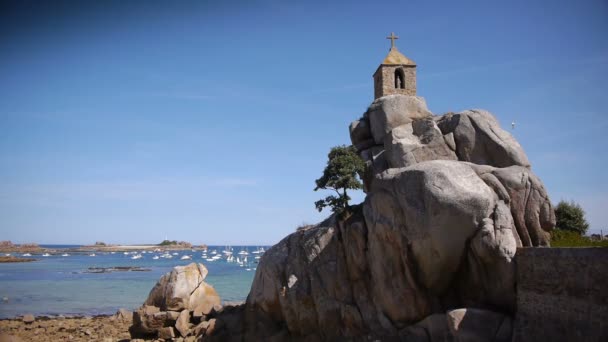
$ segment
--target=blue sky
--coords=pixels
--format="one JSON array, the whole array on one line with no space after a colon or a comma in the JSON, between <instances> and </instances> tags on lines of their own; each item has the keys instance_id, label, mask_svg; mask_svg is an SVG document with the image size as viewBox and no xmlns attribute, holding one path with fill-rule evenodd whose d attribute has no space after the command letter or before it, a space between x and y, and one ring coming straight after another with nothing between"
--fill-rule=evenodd
<instances>
[{"instance_id":1,"label":"blue sky","mask_svg":"<svg viewBox=\"0 0 608 342\"><path fill-rule=\"evenodd\" d=\"M506 129L514 119L518 123L513 133L525 149L537 175L542 179L554 203L571 199L583 204L593 231L608 230L608 183L604 174L608 166L604 135L608 127L606 99L608 90L608 2L604 1L403 1L399 2L235 1L99 1L43 2L23 1L0 4L0 240L20 242L62 243L89 243L100 240L112 243L157 242L165 238L212 244L273 244L302 224L317 222L328 213L317 213L312 203L324 194L313 191L315 179L320 176L330 146L349 143L348 124L359 117L373 99L372 75L391 45L385 38L392 30L401 37L397 42L400 51L418 63L418 91L435 114L480 107L494 113Z\"/></svg>"}]
</instances>

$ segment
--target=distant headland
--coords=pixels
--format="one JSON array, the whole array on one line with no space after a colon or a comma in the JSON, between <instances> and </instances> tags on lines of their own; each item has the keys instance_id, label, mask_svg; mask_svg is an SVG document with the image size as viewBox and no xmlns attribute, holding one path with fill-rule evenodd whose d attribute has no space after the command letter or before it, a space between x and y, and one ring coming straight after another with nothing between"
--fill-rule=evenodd
<instances>
[{"instance_id":1,"label":"distant headland","mask_svg":"<svg viewBox=\"0 0 608 342\"><path fill-rule=\"evenodd\" d=\"M36 243L32 243L16 244L7 240L5 241L0 241L0 254L1 252L0 262L21 262L34 261L37 259L22 258L29 257L35 254L47 254L64 253L68 252L73 253L108 252L126 252L138 250L145 251L188 250L202 251L207 249L207 244L197 245L185 241L165 240L157 244L108 244L104 242L98 241L93 244L69 248L45 248Z\"/></svg>"}]
</instances>

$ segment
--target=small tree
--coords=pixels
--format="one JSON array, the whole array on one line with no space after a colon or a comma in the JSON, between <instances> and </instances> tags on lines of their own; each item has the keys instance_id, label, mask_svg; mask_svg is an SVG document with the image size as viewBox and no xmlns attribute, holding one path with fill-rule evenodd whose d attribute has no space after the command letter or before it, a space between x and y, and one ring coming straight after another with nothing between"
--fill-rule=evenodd
<instances>
[{"instance_id":1,"label":"small tree","mask_svg":"<svg viewBox=\"0 0 608 342\"><path fill-rule=\"evenodd\" d=\"M330 195L325 198L315 202L315 206L318 211L322 211L326 207L330 207L332 211L339 214L348 209L348 202L350 198L347 193L347 189L362 189L363 186L357 175L364 171L365 165L364 161L359 157L354 146L341 146L333 147L328 154L328 161L321 177L315 181L316 183L315 191L322 189L335 191L336 195Z\"/></svg>"},{"instance_id":2,"label":"small tree","mask_svg":"<svg viewBox=\"0 0 608 342\"><path fill-rule=\"evenodd\" d=\"M585 213L581 206L573 201L567 202L562 200L558 204L555 209L556 223L556 227L559 229L577 232L578 234L583 235L585 234L589 227L589 225L585 218Z\"/></svg>"}]
</instances>

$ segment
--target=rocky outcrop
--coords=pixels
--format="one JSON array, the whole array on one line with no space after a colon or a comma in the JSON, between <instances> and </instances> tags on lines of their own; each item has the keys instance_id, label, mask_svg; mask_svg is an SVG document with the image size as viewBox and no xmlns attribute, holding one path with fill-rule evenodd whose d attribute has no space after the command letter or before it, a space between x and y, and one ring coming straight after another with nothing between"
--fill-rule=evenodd
<instances>
[{"instance_id":1,"label":"rocky outcrop","mask_svg":"<svg viewBox=\"0 0 608 342\"><path fill-rule=\"evenodd\" d=\"M185 337L193 333L194 324L206 319L206 315L211 315L215 309L221 308L219 295L211 286L203 281L208 272L203 264L192 263L186 266L177 266L170 272L162 276L150 293L143 306L133 313L133 324L129 330L133 338L142 338L154 337L165 338L172 335L178 335ZM205 310L205 314L200 313Z\"/></svg>"},{"instance_id":2,"label":"rocky outcrop","mask_svg":"<svg viewBox=\"0 0 608 342\"><path fill-rule=\"evenodd\" d=\"M184 309L193 310L200 305L211 305L220 304L219 296L213 287L203 281L207 275L208 271L203 264L192 263L186 266L177 266L169 273L160 278L160 279L150 293L145 303L147 305L159 307L163 311L180 311Z\"/></svg>"},{"instance_id":3,"label":"rocky outcrop","mask_svg":"<svg viewBox=\"0 0 608 342\"><path fill-rule=\"evenodd\" d=\"M432 113L429 111L423 98L415 96L393 95L389 95L377 99L372 103L364 115L362 122L356 125L361 132L363 127L358 127L369 121L370 134L376 144L382 144L386 135L395 128L402 125L410 123L415 120L431 117ZM362 131L359 136L366 136Z\"/></svg>"},{"instance_id":4,"label":"rocky outcrop","mask_svg":"<svg viewBox=\"0 0 608 342\"><path fill-rule=\"evenodd\" d=\"M422 98L402 95L392 95L377 99L361 119L350 125L351 140L367 164L363 177L367 196L363 204L353 208L348 216L337 218L333 216L317 225L300 229L269 249L261 259L245 306L239 312L216 317L219 323L210 337L221 336L221 340L239 340L244 337L267 340L319 340L391 338L418 341L506 341L511 339L511 316L515 311L514 256L519 246L547 246L555 219L549 198L541 182L532 172L527 158L521 147L509 133L501 129L497 121L488 111L476 110L432 116Z\"/></svg>"},{"instance_id":5,"label":"rocky outcrop","mask_svg":"<svg viewBox=\"0 0 608 342\"><path fill-rule=\"evenodd\" d=\"M25 323L17 319L4 319L0 320L0 342L33 342L66 341L94 341L103 342L130 341L130 336L128 330L131 321L119 320L114 316L107 316L103 315L92 317L88 316L82 317L65 317L60 315L51 317L38 317L34 323Z\"/></svg>"},{"instance_id":6,"label":"rocky outcrop","mask_svg":"<svg viewBox=\"0 0 608 342\"><path fill-rule=\"evenodd\" d=\"M507 315L485 310L467 308L451 310L443 314L434 314L427 317L423 320L412 325L400 332L399 337L401 340L414 342L439 342L446 341L481 342L489 341L502 342L511 342L513 320Z\"/></svg>"}]
</instances>

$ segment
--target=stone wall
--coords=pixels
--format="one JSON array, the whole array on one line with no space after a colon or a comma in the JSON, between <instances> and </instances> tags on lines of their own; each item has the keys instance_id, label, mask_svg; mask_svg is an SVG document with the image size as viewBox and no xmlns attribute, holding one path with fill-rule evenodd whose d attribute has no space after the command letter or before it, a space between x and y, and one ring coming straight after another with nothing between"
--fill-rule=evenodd
<instances>
[{"instance_id":1,"label":"stone wall","mask_svg":"<svg viewBox=\"0 0 608 342\"><path fill-rule=\"evenodd\" d=\"M416 96L416 70L415 66L391 65L380 65L380 66L374 75L374 91L375 99L387 95L398 94ZM404 89L395 88L395 69L402 69L404 74Z\"/></svg>"},{"instance_id":2,"label":"stone wall","mask_svg":"<svg viewBox=\"0 0 608 342\"><path fill-rule=\"evenodd\" d=\"M608 341L608 248L519 248L516 255L517 281L517 310L513 341Z\"/></svg>"}]
</instances>

